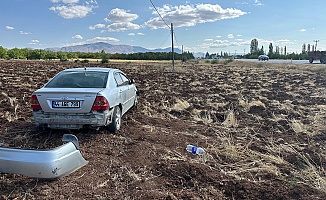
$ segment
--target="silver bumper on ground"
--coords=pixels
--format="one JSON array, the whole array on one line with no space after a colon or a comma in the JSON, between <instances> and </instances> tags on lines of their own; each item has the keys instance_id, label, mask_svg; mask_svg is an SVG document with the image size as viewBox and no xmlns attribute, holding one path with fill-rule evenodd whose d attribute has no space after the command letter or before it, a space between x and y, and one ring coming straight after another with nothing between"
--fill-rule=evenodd
<instances>
[{"instance_id":1,"label":"silver bumper on ground","mask_svg":"<svg viewBox=\"0 0 326 200\"><path fill-rule=\"evenodd\" d=\"M49 150L44 150L22 149L16 148L0 147L0 173L21 174L32 178L49 179L56 179L67 175L82 167L88 163L82 156L79 150L79 146L77 137L73 135L69 134L65 134L62 139L64 143L63 145L53 149Z\"/></svg>"}]
</instances>

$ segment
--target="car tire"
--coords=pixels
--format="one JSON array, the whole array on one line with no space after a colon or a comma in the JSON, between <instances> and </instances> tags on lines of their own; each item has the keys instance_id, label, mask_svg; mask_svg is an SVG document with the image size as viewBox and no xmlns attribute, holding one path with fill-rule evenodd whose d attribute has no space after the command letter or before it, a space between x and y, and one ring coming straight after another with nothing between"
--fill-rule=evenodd
<instances>
[{"instance_id":1,"label":"car tire","mask_svg":"<svg viewBox=\"0 0 326 200\"><path fill-rule=\"evenodd\" d=\"M115 133L120 129L121 125L121 110L119 106L116 106L114 109L112 118L112 122L109 124L108 129L110 132Z\"/></svg>"},{"instance_id":2,"label":"car tire","mask_svg":"<svg viewBox=\"0 0 326 200\"><path fill-rule=\"evenodd\" d=\"M314 59L313 58L309 58L309 63L313 63Z\"/></svg>"}]
</instances>

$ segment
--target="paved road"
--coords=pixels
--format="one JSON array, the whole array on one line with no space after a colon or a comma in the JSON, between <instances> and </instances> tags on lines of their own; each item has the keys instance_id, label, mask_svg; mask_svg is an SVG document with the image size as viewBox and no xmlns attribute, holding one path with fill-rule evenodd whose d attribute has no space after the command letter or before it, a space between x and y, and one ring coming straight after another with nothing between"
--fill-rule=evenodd
<instances>
[{"instance_id":1,"label":"paved road","mask_svg":"<svg viewBox=\"0 0 326 200\"><path fill-rule=\"evenodd\" d=\"M258 59L236 59L236 60L248 62L266 62L282 64L284 63L285 64L290 64L288 63L297 64L310 64L308 60L280 60L276 59L278 60L271 59L267 61L258 61ZM324 64L321 64L319 60L316 60L312 63L314 64L318 64L322 65Z\"/></svg>"}]
</instances>

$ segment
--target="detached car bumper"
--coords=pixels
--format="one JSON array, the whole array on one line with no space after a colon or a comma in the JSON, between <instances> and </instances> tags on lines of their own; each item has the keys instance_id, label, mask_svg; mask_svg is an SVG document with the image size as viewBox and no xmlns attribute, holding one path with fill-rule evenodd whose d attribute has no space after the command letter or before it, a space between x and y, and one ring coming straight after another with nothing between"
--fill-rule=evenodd
<instances>
[{"instance_id":1,"label":"detached car bumper","mask_svg":"<svg viewBox=\"0 0 326 200\"><path fill-rule=\"evenodd\" d=\"M42 150L22 149L14 148L0 147L0 173L20 174L33 178L46 179L56 179L67 175L82 167L88 163L82 156L79 150L79 145L76 136L69 134L65 134L62 139L64 143L63 145L53 149L49 150Z\"/></svg>"},{"instance_id":2,"label":"detached car bumper","mask_svg":"<svg viewBox=\"0 0 326 200\"><path fill-rule=\"evenodd\" d=\"M67 113L48 113L41 111L33 111L33 113L35 125L40 126L45 126L54 129L80 129L85 127L83 126L88 126L96 128L99 127L104 126L110 123L112 119L113 110L106 110L102 112L99 112L95 111L88 113L73 114Z\"/></svg>"}]
</instances>

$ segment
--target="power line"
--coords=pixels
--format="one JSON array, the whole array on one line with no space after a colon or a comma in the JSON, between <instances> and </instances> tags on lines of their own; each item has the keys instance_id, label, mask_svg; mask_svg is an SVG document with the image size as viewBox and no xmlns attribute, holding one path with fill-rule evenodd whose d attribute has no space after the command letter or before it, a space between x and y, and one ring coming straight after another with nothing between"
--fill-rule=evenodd
<instances>
[{"instance_id":1,"label":"power line","mask_svg":"<svg viewBox=\"0 0 326 200\"><path fill-rule=\"evenodd\" d=\"M160 46L160 48L163 47L164 44L170 36L170 33L169 33L164 41Z\"/></svg>"},{"instance_id":2,"label":"power line","mask_svg":"<svg viewBox=\"0 0 326 200\"><path fill-rule=\"evenodd\" d=\"M151 3L158 14L162 20L166 25L170 30L171 28L170 27L166 22L158 11L157 9L151 0L150 1Z\"/></svg>"},{"instance_id":3,"label":"power line","mask_svg":"<svg viewBox=\"0 0 326 200\"><path fill-rule=\"evenodd\" d=\"M177 44L177 46L179 46L176 36L175 32L173 31L174 38Z\"/></svg>"}]
</instances>

